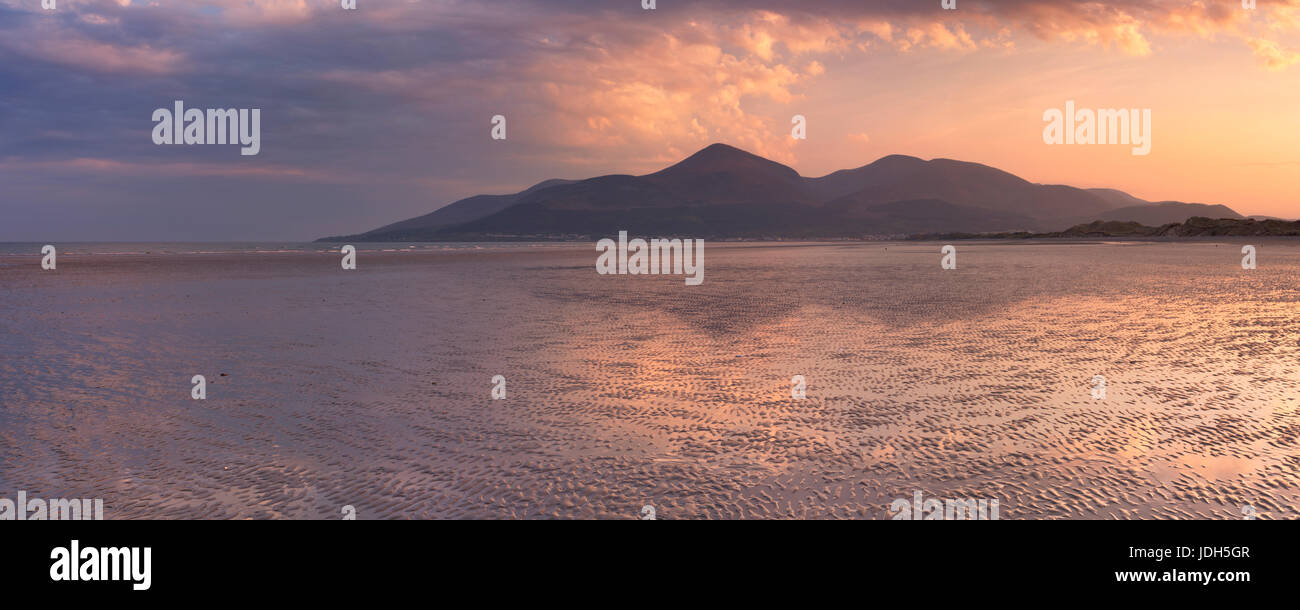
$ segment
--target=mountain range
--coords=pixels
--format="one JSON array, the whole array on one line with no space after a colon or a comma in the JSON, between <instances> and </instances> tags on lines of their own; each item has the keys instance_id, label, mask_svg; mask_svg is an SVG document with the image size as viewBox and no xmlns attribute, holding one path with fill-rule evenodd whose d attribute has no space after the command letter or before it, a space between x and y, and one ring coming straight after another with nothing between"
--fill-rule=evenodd
<instances>
[{"instance_id":1,"label":"mountain range","mask_svg":"<svg viewBox=\"0 0 1300 610\"><path fill-rule=\"evenodd\" d=\"M325 237L317 241L452 241L609 236L626 229L630 234L722 238L841 238L959 232L978 233L1058 230L1095 221L1133 222L1154 226L1185 222L1189 217L1243 218L1227 206L1170 201L1150 202L1113 189L1089 189L1033 183L996 168L971 162L892 155L863 166L813 178L803 177L790 167L718 142L661 171L644 175L609 175L580 180L550 179L511 195L478 195L457 201L432 212L355 235Z\"/></svg>"}]
</instances>

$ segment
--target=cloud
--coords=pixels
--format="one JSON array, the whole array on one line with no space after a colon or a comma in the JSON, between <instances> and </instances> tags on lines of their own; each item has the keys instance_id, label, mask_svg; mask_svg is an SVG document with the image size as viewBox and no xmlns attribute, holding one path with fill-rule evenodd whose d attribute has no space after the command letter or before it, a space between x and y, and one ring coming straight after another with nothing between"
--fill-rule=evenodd
<instances>
[{"instance_id":1,"label":"cloud","mask_svg":"<svg viewBox=\"0 0 1300 610\"><path fill-rule=\"evenodd\" d=\"M611 21L600 16L551 24L543 14L535 28L545 35L520 34L523 47L502 58L480 58L468 70L464 62L432 62L403 69L379 71L339 69L325 71L321 77L344 86L367 88L431 108L493 100L508 100L509 117L539 117L518 137L573 151L573 157L650 167L678 159L713 141L726 141L779 160L792 160L792 144L769 137L776 123L748 109L751 101L787 105L801 98L800 88L826 72L825 64L809 56L848 50L852 30L823 21L797 22L768 10L733 16L665 23L634 19ZM559 159L567 153L552 150Z\"/></svg>"},{"instance_id":2,"label":"cloud","mask_svg":"<svg viewBox=\"0 0 1300 610\"><path fill-rule=\"evenodd\" d=\"M907 51L919 48L927 48L951 51L968 51L976 49L978 45L965 30L964 26L957 24L950 27L937 22L907 28L905 37L894 40L898 50Z\"/></svg>"},{"instance_id":3,"label":"cloud","mask_svg":"<svg viewBox=\"0 0 1300 610\"><path fill-rule=\"evenodd\" d=\"M108 44L86 39L51 37L40 37L32 40L16 41L21 43L0 42L9 51L28 58L92 72L158 75L176 73L184 66L184 54L178 51L157 48L147 45L129 46Z\"/></svg>"},{"instance_id":4,"label":"cloud","mask_svg":"<svg viewBox=\"0 0 1300 610\"><path fill-rule=\"evenodd\" d=\"M584 45L557 58L540 58L521 67L521 83L530 83L530 97L543 107L542 111L549 119L544 135L557 144L583 150L661 150L652 158L639 160L644 163L657 163L683 156L713 141L727 141L777 159L791 159L791 150L770 137L772 125L746 108L746 100L763 100L786 105L800 97L795 87L825 72L822 65L814 61L801 69L783 61L782 54L766 46L764 33L773 22L760 15L755 21L738 27L747 53L720 46L733 32L721 31L704 32L705 26L687 24L632 45ZM785 53L796 55L806 52L786 49Z\"/></svg>"},{"instance_id":5,"label":"cloud","mask_svg":"<svg viewBox=\"0 0 1300 610\"><path fill-rule=\"evenodd\" d=\"M1040 40L1105 47L1138 57L1153 54L1152 35L1193 35L1207 38L1222 34L1246 41L1256 30L1295 31L1300 13L1300 0L1261 0L1256 11L1245 10L1233 0L1096 0L1074 1L1048 0L958 0L957 10L942 11L936 2L855 2L847 0L805 0L796 4L770 0L713 0L703 5L731 10L767 10L785 14L790 20L826 20L853 23L858 31L871 33L880 42L890 43L902 50L929 48L945 50L969 50L972 44L988 47L1012 47L1011 38L1018 34L1027 34ZM871 42L857 41L858 48L876 47Z\"/></svg>"},{"instance_id":6,"label":"cloud","mask_svg":"<svg viewBox=\"0 0 1300 610\"><path fill-rule=\"evenodd\" d=\"M291 178L297 180L310 180L314 182L343 182L356 179L334 173L306 170L301 168L249 163L238 165L220 163L178 162L136 162L111 159L82 157L53 160L33 160L10 157L0 160L0 171L44 171L70 173L83 173L87 172L133 176L209 176Z\"/></svg>"},{"instance_id":7,"label":"cloud","mask_svg":"<svg viewBox=\"0 0 1300 610\"><path fill-rule=\"evenodd\" d=\"M1278 43L1260 38L1250 38L1246 40L1255 55L1263 66L1270 70L1284 70L1300 61L1300 52L1293 51L1281 48Z\"/></svg>"},{"instance_id":8,"label":"cloud","mask_svg":"<svg viewBox=\"0 0 1300 610\"><path fill-rule=\"evenodd\" d=\"M419 190L402 204L417 212L482 189L564 175L656 169L720 140L785 163L836 151L798 144L788 136L791 114L828 112L827 95L872 96L876 74L851 70L859 66L951 66L985 52L1000 61L1030 50L1092 49L1102 54L1148 57L1169 53L1175 38L1218 39L1253 51L1262 77L1300 63L1295 46L1300 27L1300 0L1261 0L1257 11L1243 11L1233 0L958 0L958 11L942 11L937 0L711 0L661 3L656 11L642 11L637 2L588 1L362 0L357 11L343 11L335 0L71 0L48 12L29 0L0 0L0 84L5 122L0 154L11 172L56 175L47 197L59 198L58 184L74 184L77 172L109 182L115 173L139 176L114 188L150 198L149 175L198 176L214 181L252 176L291 183L357 178ZM192 107L260 107L264 116L263 152L252 161L199 148L160 149L149 142L150 112L177 99ZM845 125L835 142L856 153L867 145L894 146L896 139L871 118ZM510 120L509 142L489 141L489 117L500 112ZM839 107L892 116L899 112L846 100ZM213 203L196 193L193 206ZM409 209L388 208L394 218Z\"/></svg>"}]
</instances>

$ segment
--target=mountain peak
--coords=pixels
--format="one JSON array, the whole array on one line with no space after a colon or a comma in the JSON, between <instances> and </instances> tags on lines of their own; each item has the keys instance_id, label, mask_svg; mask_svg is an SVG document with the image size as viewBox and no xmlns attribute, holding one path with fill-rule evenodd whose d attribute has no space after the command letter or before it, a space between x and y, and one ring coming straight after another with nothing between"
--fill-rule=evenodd
<instances>
[{"instance_id":1,"label":"mountain peak","mask_svg":"<svg viewBox=\"0 0 1300 610\"><path fill-rule=\"evenodd\" d=\"M749 154L747 152L737 147L721 142L715 142L696 152L701 153L709 151L731 151Z\"/></svg>"},{"instance_id":2,"label":"mountain peak","mask_svg":"<svg viewBox=\"0 0 1300 610\"><path fill-rule=\"evenodd\" d=\"M885 162L886 163L894 162L921 163L927 162L921 158L909 155L899 154L890 154L878 159L875 163Z\"/></svg>"},{"instance_id":3,"label":"mountain peak","mask_svg":"<svg viewBox=\"0 0 1300 610\"><path fill-rule=\"evenodd\" d=\"M647 182L675 194L684 201L708 201L716 203L786 202L802 202L810 199L802 177L792 168L726 144L714 143L666 169L642 177Z\"/></svg>"},{"instance_id":4,"label":"mountain peak","mask_svg":"<svg viewBox=\"0 0 1300 610\"><path fill-rule=\"evenodd\" d=\"M715 142L701 149L690 157L704 156L709 157L743 156L756 157L758 156L737 147L721 142Z\"/></svg>"},{"instance_id":5,"label":"mountain peak","mask_svg":"<svg viewBox=\"0 0 1300 610\"><path fill-rule=\"evenodd\" d=\"M741 149L722 143L713 143L674 165L649 175L667 177L694 174L771 172L789 177L798 177L797 172L789 167Z\"/></svg>"}]
</instances>

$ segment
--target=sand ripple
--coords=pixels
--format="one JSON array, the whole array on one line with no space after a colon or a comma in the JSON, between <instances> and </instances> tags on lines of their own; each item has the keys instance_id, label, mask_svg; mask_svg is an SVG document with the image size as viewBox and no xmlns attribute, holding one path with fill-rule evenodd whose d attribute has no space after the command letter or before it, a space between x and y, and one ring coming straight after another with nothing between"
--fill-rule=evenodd
<instances>
[{"instance_id":1,"label":"sand ripple","mask_svg":"<svg viewBox=\"0 0 1300 610\"><path fill-rule=\"evenodd\" d=\"M705 284L687 288L680 277L596 276L593 249L584 247L481 253L363 253L357 272L342 272L335 255L307 252L61 258L57 273L40 273L38 261L0 271L0 496L103 497L109 518L337 518L342 505L354 505L360 518L638 518L642 505L654 504L658 518L887 518L888 503L921 490L929 498L999 498L1002 518L1239 518L1248 504L1263 518L1296 518L1300 481L1300 320L1297 311L1300 246L1262 243L1259 270L1242 272L1237 244L961 244L958 271L940 271L937 244L708 245ZM189 377L207 375L209 400L189 400ZM508 400L490 400L491 377L506 376ZM807 399L790 399L791 376L807 377ZM1089 395L1094 374L1108 378L1106 401Z\"/></svg>"}]
</instances>

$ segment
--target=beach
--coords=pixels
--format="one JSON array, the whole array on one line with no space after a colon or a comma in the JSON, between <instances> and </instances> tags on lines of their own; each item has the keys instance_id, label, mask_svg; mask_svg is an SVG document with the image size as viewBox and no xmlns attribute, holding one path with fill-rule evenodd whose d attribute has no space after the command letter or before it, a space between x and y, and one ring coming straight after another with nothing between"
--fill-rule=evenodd
<instances>
[{"instance_id":1,"label":"beach","mask_svg":"<svg viewBox=\"0 0 1300 610\"><path fill-rule=\"evenodd\" d=\"M60 248L57 270L42 271L39 245L0 256L0 494L103 499L105 519L338 519L349 505L359 519L552 518L637 519L651 505L657 519L891 518L890 503L915 497L996 499L1001 519L1296 518L1300 483L1300 298L1300 242L1258 239L1258 269L1242 270L1241 242L957 242L957 269L940 269L940 242L706 243L705 282L688 287L680 275L599 275L594 244L358 245L357 270L342 270L336 244L287 247ZM194 375L206 378L206 400L190 398ZM806 378L806 398L792 399L792 376ZM491 397L497 374L505 378L505 400ZM1105 398L1094 398L1095 376L1105 377Z\"/></svg>"}]
</instances>

